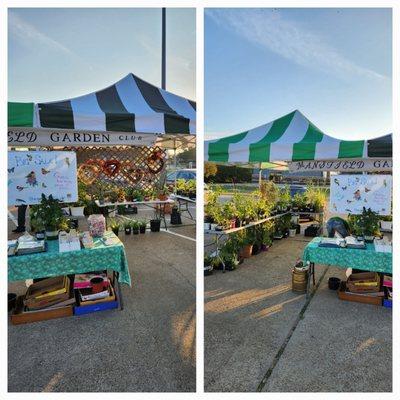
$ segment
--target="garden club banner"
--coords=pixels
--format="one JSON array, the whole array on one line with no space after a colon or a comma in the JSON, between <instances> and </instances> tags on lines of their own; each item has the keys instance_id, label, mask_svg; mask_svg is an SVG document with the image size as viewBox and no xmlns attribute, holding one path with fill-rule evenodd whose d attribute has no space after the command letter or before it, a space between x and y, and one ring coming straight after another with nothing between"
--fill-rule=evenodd
<instances>
[{"instance_id":1,"label":"garden club banner","mask_svg":"<svg viewBox=\"0 0 400 400\"><path fill-rule=\"evenodd\" d=\"M157 138L162 135L143 133L145 134L137 133L104 132L81 130L83 131L74 131L63 129L51 130L53 129L19 128L8 128L8 146L24 146L28 147L32 146L84 146L93 145L97 146L102 145L126 145L149 146L153 146Z\"/></svg>"},{"instance_id":2,"label":"garden club banner","mask_svg":"<svg viewBox=\"0 0 400 400\"><path fill-rule=\"evenodd\" d=\"M65 202L75 202L78 200L77 185L77 164L75 152L55 151L10 151L8 154L8 205L19 205L23 204L28 205L40 203L42 194L48 196L51 194L60 201Z\"/></svg>"},{"instance_id":3,"label":"garden club banner","mask_svg":"<svg viewBox=\"0 0 400 400\"><path fill-rule=\"evenodd\" d=\"M330 211L334 213L347 214L361 214L364 207L378 213L380 215L391 215L392 185L392 176L388 175L338 175L331 177L330 192Z\"/></svg>"}]
</instances>

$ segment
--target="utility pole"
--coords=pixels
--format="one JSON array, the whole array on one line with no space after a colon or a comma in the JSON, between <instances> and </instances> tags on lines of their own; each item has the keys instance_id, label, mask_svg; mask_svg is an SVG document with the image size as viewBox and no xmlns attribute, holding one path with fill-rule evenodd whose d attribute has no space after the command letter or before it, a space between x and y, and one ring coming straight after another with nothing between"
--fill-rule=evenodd
<instances>
[{"instance_id":1,"label":"utility pole","mask_svg":"<svg viewBox=\"0 0 400 400\"><path fill-rule=\"evenodd\" d=\"M162 8L162 76L161 83L162 89L166 90L166 8Z\"/></svg>"}]
</instances>

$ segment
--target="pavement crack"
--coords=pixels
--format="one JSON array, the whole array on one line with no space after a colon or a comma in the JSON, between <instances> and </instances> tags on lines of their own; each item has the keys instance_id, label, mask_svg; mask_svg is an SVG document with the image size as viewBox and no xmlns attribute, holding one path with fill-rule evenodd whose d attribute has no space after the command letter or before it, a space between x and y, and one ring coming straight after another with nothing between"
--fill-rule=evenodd
<instances>
[{"instance_id":1,"label":"pavement crack","mask_svg":"<svg viewBox=\"0 0 400 400\"><path fill-rule=\"evenodd\" d=\"M288 344L300 321L304 318L304 315L310 303L317 291L325 276L327 272L329 267L325 267L325 269L318 281L314 289L309 297L306 301L296 319L289 331L286 337L275 356L269 368L265 373L263 378L257 387L256 391L261 392L265 386L272 373L274 369L278 363Z\"/></svg>"}]
</instances>

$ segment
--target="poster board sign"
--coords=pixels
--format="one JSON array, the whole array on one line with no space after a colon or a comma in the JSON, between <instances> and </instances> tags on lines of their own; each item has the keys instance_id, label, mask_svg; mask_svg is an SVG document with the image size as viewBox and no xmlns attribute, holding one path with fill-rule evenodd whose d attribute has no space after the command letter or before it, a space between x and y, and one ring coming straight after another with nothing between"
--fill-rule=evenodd
<instances>
[{"instance_id":1,"label":"poster board sign","mask_svg":"<svg viewBox=\"0 0 400 400\"><path fill-rule=\"evenodd\" d=\"M59 151L10 151L8 154L8 205L19 205L24 204L28 205L40 203L42 193L48 196L51 194L60 201L65 202L75 202L78 200L77 179L77 167L76 154L73 152Z\"/></svg>"},{"instance_id":2,"label":"poster board sign","mask_svg":"<svg viewBox=\"0 0 400 400\"><path fill-rule=\"evenodd\" d=\"M345 159L323 160L296 161L288 162L288 167L291 172L318 171L359 172L371 171L388 172L392 171L392 158L371 158L369 159Z\"/></svg>"},{"instance_id":3,"label":"poster board sign","mask_svg":"<svg viewBox=\"0 0 400 400\"><path fill-rule=\"evenodd\" d=\"M330 188L330 211L334 213L347 214L361 214L364 206L381 215L391 215L392 183L392 175L338 175L331 177Z\"/></svg>"},{"instance_id":4,"label":"poster board sign","mask_svg":"<svg viewBox=\"0 0 400 400\"><path fill-rule=\"evenodd\" d=\"M103 132L84 130L52 129L44 128L8 127L8 146L13 147L21 146L25 147L44 146L58 146L62 147L69 146L80 146L125 145L148 146L153 146L159 134L143 133L115 132Z\"/></svg>"}]
</instances>

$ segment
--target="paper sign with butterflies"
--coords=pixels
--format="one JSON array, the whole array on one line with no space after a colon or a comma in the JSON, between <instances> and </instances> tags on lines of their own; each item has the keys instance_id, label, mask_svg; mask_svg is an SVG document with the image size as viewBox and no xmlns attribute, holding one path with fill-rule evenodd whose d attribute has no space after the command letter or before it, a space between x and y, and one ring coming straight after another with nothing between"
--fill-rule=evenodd
<instances>
[{"instance_id":1,"label":"paper sign with butterflies","mask_svg":"<svg viewBox=\"0 0 400 400\"><path fill-rule=\"evenodd\" d=\"M391 215L392 183L392 175L336 175L331 177L330 188L330 211L335 214L361 214L364 207L376 212L381 215Z\"/></svg>"},{"instance_id":2,"label":"paper sign with butterflies","mask_svg":"<svg viewBox=\"0 0 400 400\"><path fill-rule=\"evenodd\" d=\"M77 166L76 155L74 152L56 151L10 151L8 154L8 205L19 205L24 204L28 205L40 203L42 193L47 196L51 194L60 201L68 203L78 201L77 180Z\"/></svg>"}]
</instances>

